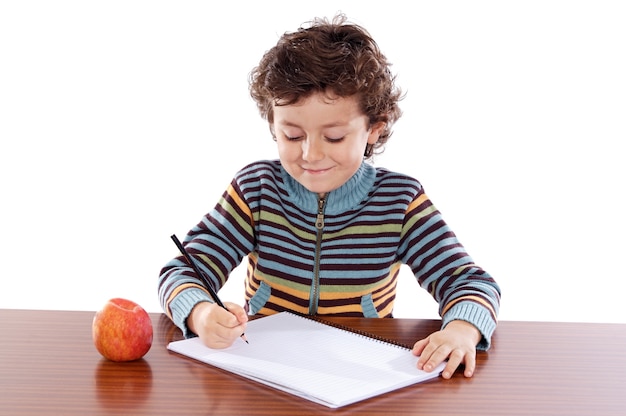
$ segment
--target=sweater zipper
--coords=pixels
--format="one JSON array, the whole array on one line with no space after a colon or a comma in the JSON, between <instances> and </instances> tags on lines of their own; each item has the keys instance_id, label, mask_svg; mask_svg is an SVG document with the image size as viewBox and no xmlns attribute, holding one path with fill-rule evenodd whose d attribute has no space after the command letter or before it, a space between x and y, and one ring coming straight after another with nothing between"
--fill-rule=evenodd
<instances>
[{"instance_id":1,"label":"sweater zipper","mask_svg":"<svg viewBox=\"0 0 626 416\"><path fill-rule=\"evenodd\" d=\"M319 272L321 251L322 233L324 225L324 218L325 198L320 196L318 199L318 211L315 226L317 230L316 246L313 281L312 283L310 301L309 314L314 316L317 312L319 299Z\"/></svg>"}]
</instances>

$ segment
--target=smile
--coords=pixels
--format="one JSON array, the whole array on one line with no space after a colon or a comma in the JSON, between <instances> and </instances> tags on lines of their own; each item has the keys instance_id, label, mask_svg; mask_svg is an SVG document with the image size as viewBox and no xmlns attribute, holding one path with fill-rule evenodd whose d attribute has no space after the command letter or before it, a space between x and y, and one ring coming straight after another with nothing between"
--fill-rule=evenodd
<instances>
[{"instance_id":1,"label":"smile","mask_svg":"<svg viewBox=\"0 0 626 416\"><path fill-rule=\"evenodd\" d=\"M305 172L310 174L313 175L318 175L323 174L329 171L331 169L329 168L327 169L304 169Z\"/></svg>"}]
</instances>

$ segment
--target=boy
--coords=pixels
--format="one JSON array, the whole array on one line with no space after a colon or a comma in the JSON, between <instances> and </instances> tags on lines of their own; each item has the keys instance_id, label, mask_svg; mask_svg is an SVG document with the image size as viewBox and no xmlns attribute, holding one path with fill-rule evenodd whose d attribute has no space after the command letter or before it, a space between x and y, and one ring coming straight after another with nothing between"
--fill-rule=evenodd
<instances>
[{"instance_id":1,"label":"boy","mask_svg":"<svg viewBox=\"0 0 626 416\"><path fill-rule=\"evenodd\" d=\"M253 162L239 171L217 204L187 235L183 243L197 261L217 292L244 257L248 259L244 307L226 302L227 311L214 303L203 284L181 256L171 260L161 271L158 294L165 312L187 337L197 335L211 348L228 347L244 332L248 314L270 314L285 310L306 314L376 317L392 317L398 272L402 264L409 265L419 282L440 305L442 329L415 343L413 353L420 356L417 366L428 372L447 359L442 376L449 379L460 364L464 364L464 376L471 377L475 369L476 348L487 349L496 326L501 291L493 278L472 260L424 192L419 182L409 176L374 167L366 161L389 140L393 123L402 115L398 105L402 92L394 85L388 62L366 30L338 15L332 22L317 18L308 26L282 36L275 47L267 51L250 76L250 91L277 145L279 160Z\"/></svg>"}]
</instances>

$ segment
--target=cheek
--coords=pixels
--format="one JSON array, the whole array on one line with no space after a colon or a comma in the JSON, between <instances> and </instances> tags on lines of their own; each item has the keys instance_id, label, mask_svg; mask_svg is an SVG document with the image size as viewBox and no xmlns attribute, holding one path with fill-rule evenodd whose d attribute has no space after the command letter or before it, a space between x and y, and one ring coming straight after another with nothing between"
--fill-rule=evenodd
<instances>
[{"instance_id":1,"label":"cheek","mask_svg":"<svg viewBox=\"0 0 626 416\"><path fill-rule=\"evenodd\" d=\"M364 155L366 147L369 143L367 134L365 134L358 139L354 141L351 145L346 148L344 152L346 158L355 159L362 159Z\"/></svg>"},{"instance_id":2,"label":"cheek","mask_svg":"<svg viewBox=\"0 0 626 416\"><path fill-rule=\"evenodd\" d=\"M300 146L296 143L290 143L285 141L279 140L277 143L277 148L280 159L285 160L293 160L299 158L301 154L301 150Z\"/></svg>"}]
</instances>

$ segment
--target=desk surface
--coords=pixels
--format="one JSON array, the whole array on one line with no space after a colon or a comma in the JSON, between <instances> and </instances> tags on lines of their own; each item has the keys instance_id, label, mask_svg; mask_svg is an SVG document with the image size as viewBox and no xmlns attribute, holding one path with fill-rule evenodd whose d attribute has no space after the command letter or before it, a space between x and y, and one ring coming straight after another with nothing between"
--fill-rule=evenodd
<instances>
[{"instance_id":1,"label":"desk surface","mask_svg":"<svg viewBox=\"0 0 626 416\"><path fill-rule=\"evenodd\" d=\"M551 323L503 321L499 323L490 352L478 352L478 366L474 377L468 380L458 373L450 380L438 379L415 385L339 409L331 409L166 351L168 341L182 338L180 333L163 314L151 314L155 331L153 346L142 360L126 363L114 363L102 359L92 344L91 331L92 312L41 311L0 309L0 415L185 415L307 415L311 414L406 415L622 415L626 414L626 325L612 324ZM406 343L411 343L437 329L440 322L432 320L392 319L331 318L344 325Z\"/></svg>"}]
</instances>

